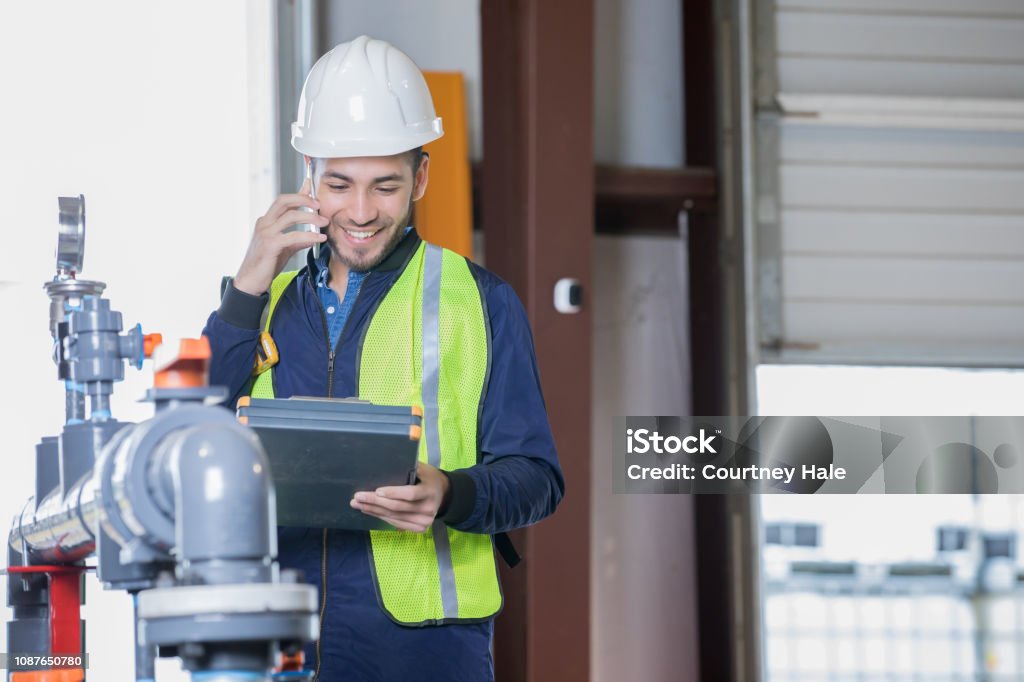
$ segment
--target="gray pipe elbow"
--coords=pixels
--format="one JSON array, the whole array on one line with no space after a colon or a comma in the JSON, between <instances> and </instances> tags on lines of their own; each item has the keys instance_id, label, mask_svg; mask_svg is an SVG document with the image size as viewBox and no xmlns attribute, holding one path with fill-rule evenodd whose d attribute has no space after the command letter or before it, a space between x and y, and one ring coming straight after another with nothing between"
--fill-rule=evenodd
<instances>
[{"instance_id":1,"label":"gray pipe elbow","mask_svg":"<svg viewBox=\"0 0 1024 682\"><path fill-rule=\"evenodd\" d=\"M184 583L254 582L270 579L276 551L276 501L267 457L255 433L238 424L220 422L196 425L177 434L167 443L165 462L171 472L177 513L175 551Z\"/></svg>"}]
</instances>

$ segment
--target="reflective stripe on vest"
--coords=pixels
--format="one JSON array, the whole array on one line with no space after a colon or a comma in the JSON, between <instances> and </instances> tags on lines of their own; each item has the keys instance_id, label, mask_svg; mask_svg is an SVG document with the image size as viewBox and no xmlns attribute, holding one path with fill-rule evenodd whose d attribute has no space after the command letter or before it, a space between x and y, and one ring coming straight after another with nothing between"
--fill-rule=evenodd
<instances>
[{"instance_id":1,"label":"reflective stripe on vest","mask_svg":"<svg viewBox=\"0 0 1024 682\"><path fill-rule=\"evenodd\" d=\"M426 242L421 243L397 280L378 305L360 340L357 377L358 397L382 405L418 405L423 407L423 435L419 444L419 459L444 470L464 469L478 463L478 420L489 369L489 331L482 295L464 257ZM459 532L436 520L425 534L391 530L370 532L371 566L379 603L391 619L406 626L486 620L501 611L502 599L491 535ZM272 286L271 305L275 304Z\"/></svg>"}]
</instances>

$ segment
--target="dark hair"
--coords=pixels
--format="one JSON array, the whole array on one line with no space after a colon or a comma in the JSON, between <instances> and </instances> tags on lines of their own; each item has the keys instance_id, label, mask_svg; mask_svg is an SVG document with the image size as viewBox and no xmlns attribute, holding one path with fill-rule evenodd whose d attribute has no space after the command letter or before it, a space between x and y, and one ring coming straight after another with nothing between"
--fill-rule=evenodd
<instances>
[{"instance_id":1,"label":"dark hair","mask_svg":"<svg viewBox=\"0 0 1024 682\"><path fill-rule=\"evenodd\" d=\"M429 158L429 153L425 152L422 146L407 151L414 176L420 167L424 158L425 157Z\"/></svg>"}]
</instances>

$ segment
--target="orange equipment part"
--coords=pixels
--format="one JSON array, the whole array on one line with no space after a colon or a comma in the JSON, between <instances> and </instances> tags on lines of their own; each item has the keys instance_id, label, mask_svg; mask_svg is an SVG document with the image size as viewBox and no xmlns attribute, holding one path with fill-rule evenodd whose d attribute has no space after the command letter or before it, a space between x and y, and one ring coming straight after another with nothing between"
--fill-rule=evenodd
<instances>
[{"instance_id":1,"label":"orange equipment part","mask_svg":"<svg viewBox=\"0 0 1024 682\"><path fill-rule=\"evenodd\" d=\"M154 387L159 388L184 388L205 387L208 382L208 364L211 353L209 342L205 336L198 339L182 339L176 356L160 362L155 368Z\"/></svg>"},{"instance_id":2,"label":"orange equipment part","mask_svg":"<svg viewBox=\"0 0 1024 682\"><path fill-rule=\"evenodd\" d=\"M144 356L150 359L155 348L163 343L163 338L161 333L154 333L152 334L148 334L143 337L144 349Z\"/></svg>"},{"instance_id":3,"label":"orange equipment part","mask_svg":"<svg viewBox=\"0 0 1024 682\"><path fill-rule=\"evenodd\" d=\"M68 668L66 669L59 669L32 671L12 672L10 682L83 682L84 678L84 670L79 668Z\"/></svg>"},{"instance_id":4,"label":"orange equipment part","mask_svg":"<svg viewBox=\"0 0 1024 682\"><path fill-rule=\"evenodd\" d=\"M456 72L429 72L424 73L437 113L442 119L445 132L444 136L423 148L430 154L428 187L425 196L415 204L415 221L417 230L424 239L471 258L473 254L471 178L468 129L463 74Z\"/></svg>"},{"instance_id":5,"label":"orange equipment part","mask_svg":"<svg viewBox=\"0 0 1024 682\"><path fill-rule=\"evenodd\" d=\"M300 649L295 654L289 655L282 652L281 655L281 662L277 672L289 672L302 671L304 663L304 652Z\"/></svg>"}]
</instances>

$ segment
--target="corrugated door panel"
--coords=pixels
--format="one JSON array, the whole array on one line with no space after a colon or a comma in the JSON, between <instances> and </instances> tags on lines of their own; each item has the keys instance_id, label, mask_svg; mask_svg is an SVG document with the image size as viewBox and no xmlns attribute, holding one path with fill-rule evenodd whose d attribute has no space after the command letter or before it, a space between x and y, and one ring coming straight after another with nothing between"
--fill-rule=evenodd
<instances>
[{"instance_id":1,"label":"corrugated door panel","mask_svg":"<svg viewBox=\"0 0 1024 682\"><path fill-rule=\"evenodd\" d=\"M816 353L837 361L854 361L869 357L884 363L896 362L914 364L922 358L942 357L948 353L967 351L974 353L971 364L984 364L990 360L998 361L997 354L1002 343L1019 362L1021 356L1020 341L1024 336L1024 308L1019 306L973 305L910 306L891 304L852 304L841 307L826 303L792 301L784 305L784 313L791 345L797 350L805 346L809 352L801 359L812 360ZM847 358L835 351L845 347ZM901 347L902 353L890 352Z\"/></svg>"},{"instance_id":2,"label":"corrugated door panel","mask_svg":"<svg viewBox=\"0 0 1024 682\"><path fill-rule=\"evenodd\" d=\"M767 147L775 157L771 202L762 197L758 208L772 207L778 222L778 287L769 287L782 325L765 325L782 333L764 340L767 361L993 365L1024 366L1024 133L1020 132L1024 97L1024 0L776 0L776 47L774 54L779 96L804 95L798 115L766 113L765 122L777 121L777 143ZM844 108L873 115L855 125L836 115Z\"/></svg>"},{"instance_id":3,"label":"corrugated door panel","mask_svg":"<svg viewBox=\"0 0 1024 682\"><path fill-rule=\"evenodd\" d=\"M1002 18L968 18L964 17L811 12L807 11L780 11L777 26L779 44L786 47L778 53L785 57L801 57L830 56L841 59L878 61L899 60L941 63L958 62L992 64L1008 63L1018 64L1024 61L1024 18L1013 20Z\"/></svg>"},{"instance_id":4,"label":"corrugated door panel","mask_svg":"<svg viewBox=\"0 0 1024 682\"><path fill-rule=\"evenodd\" d=\"M902 183L898 186L897 211L887 211L857 184L838 188L840 202L858 202L854 208L824 205L825 196L812 196L806 200L820 205L813 208L784 203L781 217L783 254L857 255L892 258L902 256L921 258L934 257L1001 260L1024 257L1024 211L995 211L987 204L965 215L964 203L978 204L977 197L970 193L952 210L945 210L936 202L913 212L910 191ZM957 182L956 176L944 175L938 171L975 175L978 170L1009 173L1012 179L1024 171L1024 134L982 132L849 128L788 124L781 127L780 158L784 168L797 169L795 181L815 168L842 169L853 175L872 175L881 170L914 175L920 181ZM939 192L955 194L955 190L939 185Z\"/></svg>"},{"instance_id":5,"label":"corrugated door panel","mask_svg":"<svg viewBox=\"0 0 1024 682\"><path fill-rule=\"evenodd\" d=\"M781 145L780 154L782 162L830 162L835 164L866 163L880 166L912 164L929 167L995 168L1024 169L1024 133L969 131L866 128L811 125L785 121L781 128Z\"/></svg>"},{"instance_id":6,"label":"corrugated door panel","mask_svg":"<svg viewBox=\"0 0 1024 682\"><path fill-rule=\"evenodd\" d=\"M1024 7L1019 0L776 0L776 5L779 10L803 9L808 11L825 12L833 11L879 13L946 14L956 16L987 16L1024 17Z\"/></svg>"},{"instance_id":7,"label":"corrugated door panel","mask_svg":"<svg viewBox=\"0 0 1024 682\"><path fill-rule=\"evenodd\" d=\"M813 60L800 60L784 58L779 63L780 79L786 86L788 92L803 93L817 92L854 94L905 95L940 97L950 95L982 98L1006 96L1008 92L1024 93L1024 67L1020 65L993 67L980 64L926 64L918 62L885 62L855 61L820 58Z\"/></svg>"},{"instance_id":8,"label":"corrugated door panel","mask_svg":"<svg viewBox=\"0 0 1024 682\"><path fill-rule=\"evenodd\" d=\"M918 3L916 11L901 13L894 3L850 2L825 5L818 3L778 4L776 24L779 86L783 93L831 93L912 96L994 97L1018 96L1024 92L1024 14L1018 1L1011 12L998 11L985 15L977 3L962 3L961 13L950 14L944 3ZM975 8L979 13L964 17L963 7Z\"/></svg>"},{"instance_id":9,"label":"corrugated door panel","mask_svg":"<svg viewBox=\"0 0 1024 682\"><path fill-rule=\"evenodd\" d=\"M939 131L888 130L790 125L783 126L780 147L782 267L782 318L787 350L813 354L819 360L831 356L879 361L918 363L933 357L976 357L975 364L993 360L996 352L1008 363L1012 352L989 347L1015 341L1024 345L1024 325L1011 318L1024 315L1024 135L992 133L943 134Z\"/></svg>"},{"instance_id":10,"label":"corrugated door panel","mask_svg":"<svg viewBox=\"0 0 1024 682\"><path fill-rule=\"evenodd\" d=\"M817 164L785 164L781 170L781 195L783 208L837 208L848 211L888 209L897 212L947 211L974 214L1003 213L1024 213L1024 171L904 168L860 166L832 166Z\"/></svg>"},{"instance_id":11,"label":"corrugated door panel","mask_svg":"<svg viewBox=\"0 0 1024 682\"><path fill-rule=\"evenodd\" d=\"M793 255L782 258L786 276L783 282L783 300L827 302L840 306L849 303L879 303L913 305L932 305L944 303L967 304L1011 304L1024 306L1024 260L1002 261L942 259L913 259L905 256L892 258L807 255Z\"/></svg>"},{"instance_id":12,"label":"corrugated door panel","mask_svg":"<svg viewBox=\"0 0 1024 682\"><path fill-rule=\"evenodd\" d=\"M896 258L900 257L977 259L988 260L1024 259L1024 215L962 215L936 212L928 213L847 212L842 210L794 209L782 212L782 248L785 255L836 255Z\"/></svg>"}]
</instances>

